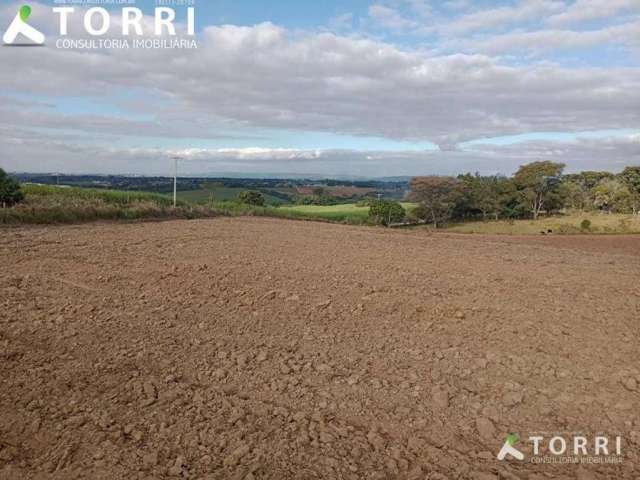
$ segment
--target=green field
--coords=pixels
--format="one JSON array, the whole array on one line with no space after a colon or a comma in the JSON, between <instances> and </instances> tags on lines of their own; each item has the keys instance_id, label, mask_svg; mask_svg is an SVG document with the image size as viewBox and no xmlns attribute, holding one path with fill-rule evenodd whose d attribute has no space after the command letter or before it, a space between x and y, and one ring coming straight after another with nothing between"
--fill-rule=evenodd
<instances>
[{"instance_id":1,"label":"green field","mask_svg":"<svg viewBox=\"0 0 640 480\"><path fill-rule=\"evenodd\" d=\"M204 184L202 188L197 190L178 191L177 194L178 199L191 203L204 204L215 202L235 201L241 192L247 190L246 188L234 187L226 187L213 184ZM269 194L262 192L267 204L282 204L283 200Z\"/></svg>"},{"instance_id":2,"label":"green field","mask_svg":"<svg viewBox=\"0 0 640 480\"><path fill-rule=\"evenodd\" d=\"M281 207L277 209L280 212L302 217L322 219L330 221L354 223L361 223L367 220L369 212L369 206L359 206L354 203L325 206L307 205L301 205ZM415 208L415 204L409 203L402 203L402 206L408 211Z\"/></svg>"},{"instance_id":3,"label":"green field","mask_svg":"<svg viewBox=\"0 0 640 480\"><path fill-rule=\"evenodd\" d=\"M81 201L94 202L98 201L113 205L125 205L140 202L152 202L162 206L171 206L173 201L171 196L163 194L147 192L114 190L90 188L59 186L31 184L23 184L21 188L25 195L33 200L38 197L46 198L53 201L57 200L63 202L72 199L76 201Z\"/></svg>"},{"instance_id":4,"label":"green field","mask_svg":"<svg viewBox=\"0 0 640 480\"><path fill-rule=\"evenodd\" d=\"M21 188L25 195L25 200L14 207L0 209L0 224L36 224L77 223L98 220L133 220L149 218L159 219L164 218L190 218L218 215L219 211L202 207L195 207L180 201L177 208L172 208L173 200L171 196L155 193L44 185L24 184Z\"/></svg>"},{"instance_id":5,"label":"green field","mask_svg":"<svg viewBox=\"0 0 640 480\"><path fill-rule=\"evenodd\" d=\"M447 228L447 231L463 233L498 234L513 235L538 235L551 229L554 234L579 234L583 233L606 234L640 233L640 215L632 215L596 213L574 213L569 215L541 218L537 221L527 220L471 222L455 224ZM585 219L591 222L590 229L581 229L581 224Z\"/></svg>"}]
</instances>

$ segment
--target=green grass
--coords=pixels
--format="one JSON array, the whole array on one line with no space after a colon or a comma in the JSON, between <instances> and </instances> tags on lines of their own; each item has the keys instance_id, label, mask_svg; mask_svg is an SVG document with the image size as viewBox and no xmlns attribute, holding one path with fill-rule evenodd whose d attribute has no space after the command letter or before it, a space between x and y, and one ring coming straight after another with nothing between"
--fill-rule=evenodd
<instances>
[{"instance_id":1,"label":"green grass","mask_svg":"<svg viewBox=\"0 0 640 480\"><path fill-rule=\"evenodd\" d=\"M495 234L514 235L538 235L543 231L552 230L554 234L611 234L640 233L640 216L636 215L593 213L581 213L577 212L566 215L540 218L536 221L532 220L469 222L452 225L445 231L463 233ZM591 221L591 228L587 230L581 229L581 224L584 219Z\"/></svg>"},{"instance_id":2,"label":"green grass","mask_svg":"<svg viewBox=\"0 0 640 480\"><path fill-rule=\"evenodd\" d=\"M88 188L45 185L29 184L23 184L21 188L27 197L46 197L50 199L57 199L60 201L66 201L71 199L79 201L100 201L112 205L127 205L138 202L152 202L162 206L172 206L173 201L172 196L156 193L136 191L128 191Z\"/></svg>"},{"instance_id":3,"label":"green grass","mask_svg":"<svg viewBox=\"0 0 640 480\"><path fill-rule=\"evenodd\" d=\"M207 204L213 202L218 202L235 201L241 192L247 190L246 188L226 187L213 184L204 184L202 189L195 190L181 191L177 192L177 198L189 203ZM281 199L263 192L263 196L268 204L278 204L283 203Z\"/></svg>"},{"instance_id":4,"label":"green grass","mask_svg":"<svg viewBox=\"0 0 640 480\"><path fill-rule=\"evenodd\" d=\"M301 205L281 207L276 210L297 217L313 219L320 219L337 222L354 223L364 223L368 220L369 207L365 206L359 206L353 203L325 206L307 205ZM415 208L415 204L409 203L402 203L403 207L408 211Z\"/></svg>"},{"instance_id":5,"label":"green grass","mask_svg":"<svg viewBox=\"0 0 640 480\"><path fill-rule=\"evenodd\" d=\"M355 204L324 207L304 206L289 208L260 207L242 204L235 201L209 199L202 203L190 201L183 196L179 196L177 208L172 207L172 196L155 193L28 184L21 186L25 195L25 201L12 208L0 209L0 224L51 224L78 223L99 220L124 220L182 218L200 218L224 215L229 216L265 216L296 219L317 220L362 224L367 222L368 207L356 207ZM226 189L241 191L243 189Z\"/></svg>"},{"instance_id":6,"label":"green grass","mask_svg":"<svg viewBox=\"0 0 640 480\"><path fill-rule=\"evenodd\" d=\"M221 212L203 207L196 207L181 201L176 209L172 207L173 200L170 196L154 193L83 188L25 184L21 187L25 195L25 201L12 208L0 209L0 224L34 224L77 223L98 220L125 220L175 218L192 218L217 215Z\"/></svg>"}]
</instances>

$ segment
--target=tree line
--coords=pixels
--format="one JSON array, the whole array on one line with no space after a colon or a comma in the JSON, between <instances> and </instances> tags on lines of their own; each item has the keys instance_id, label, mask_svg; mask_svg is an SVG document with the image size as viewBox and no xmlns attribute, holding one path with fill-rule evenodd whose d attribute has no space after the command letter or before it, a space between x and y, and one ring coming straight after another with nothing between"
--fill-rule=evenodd
<instances>
[{"instance_id":1,"label":"tree line","mask_svg":"<svg viewBox=\"0 0 640 480\"><path fill-rule=\"evenodd\" d=\"M438 176L424 176L412 178L408 200L419 203L413 214L417 219L437 226L452 220L537 218L542 214L552 214L567 210L593 211L597 210L609 213L638 213L640 209L640 166L628 166L620 174L598 171L587 171L575 174L564 174L565 164L548 161L538 161L520 167L512 177L500 176L486 176L468 173L456 177Z\"/></svg>"}]
</instances>

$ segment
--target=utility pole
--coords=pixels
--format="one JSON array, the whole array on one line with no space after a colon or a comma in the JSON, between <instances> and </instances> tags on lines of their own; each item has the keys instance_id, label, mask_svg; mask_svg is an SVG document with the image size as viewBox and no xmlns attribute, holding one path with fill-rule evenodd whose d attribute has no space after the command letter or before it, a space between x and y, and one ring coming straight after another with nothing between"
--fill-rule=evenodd
<instances>
[{"instance_id":1,"label":"utility pole","mask_svg":"<svg viewBox=\"0 0 640 480\"><path fill-rule=\"evenodd\" d=\"M178 161L183 159L179 156L173 156L171 157L174 161L174 173L173 194L173 207L176 208L177 204L177 183L178 165Z\"/></svg>"}]
</instances>

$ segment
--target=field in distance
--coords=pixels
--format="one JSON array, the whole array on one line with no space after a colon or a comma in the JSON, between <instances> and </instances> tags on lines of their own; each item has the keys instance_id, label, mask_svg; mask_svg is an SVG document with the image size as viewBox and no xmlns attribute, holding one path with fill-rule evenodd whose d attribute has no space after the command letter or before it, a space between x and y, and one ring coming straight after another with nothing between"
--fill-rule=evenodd
<instances>
[{"instance_id":1,"label":"field in distance","mask_svg":"<svg viewBox=\"0 0 640 480\"><path fill-rule=\"evenodd\" d=\"M640 233L640 215L577 212L566 215L543 217L537 220L493 220L484 222L480 221L455 224L446 229L451 232L485 234L524 235L534 235L542 232L558 234L578 234L582 233L593 234L621 234Z\"/></svg>"},{"instance_id":2,"label":"field in distance","mask_svg":"<svg viewBox=\"0 0 640 480\"><path fill-rule=\"evenodd\" d=\"M0 209L0 224L20 224L79 223L98 220L128 220L174 218L193 218L229 215L269 216L296 219L315 220L362 225L369 222L369 207L360 203L348 203L333 205L290 205L258 207L242 204L232 199L241 189L223 187L219 194L224 196L207 201L186 200L184 194L198 194L202 191L178 192L178 208L172 208L172 195L134 191L126 191L45 185L23 184L26 200L13 208ZM538 235L542 232L557 234L629 234L640 233L640 216L627 214L611 214L596 212L576 212L565 215L556 215L535 220L494 220L453 223L439 230L460 233L519 235ZM417 204L405 202L401 204L409 214L416 208ZM414 227L418 229L432 229L429 225Z\"/></svg>"},{"instance_id":3,"label":"field in distance","mask_svg":"<svg viewBox=\"0 0 640 480\"><path fill-rule=\"evenodd\" d=\"M278 211L284 212L311 218L316 218L340 222L361 222L367 219L369 214L369 206L352 203L324 206L310 205L299 205L282 207L278 208ZM404 208L408 212L415 208L417 204L411 203L400 203Z\"/></svg>"},{"instance_id":4,"label":"field in distance","mask_svg":"<svg viewBox=\"0 0 640 480\"><path fill-rule=\"evenodd\" d=\"M246 191L248 188L240 187L227 187L223 185L214 183L203 184L201 189L193 190L177 191L177 198L186 202L197 204L203 204L224 201L236 201L241 192ZM286 198L277 197L269 193L262 191L265 201L268 205L283 203Z\"/></svg>"}]
</instances>

